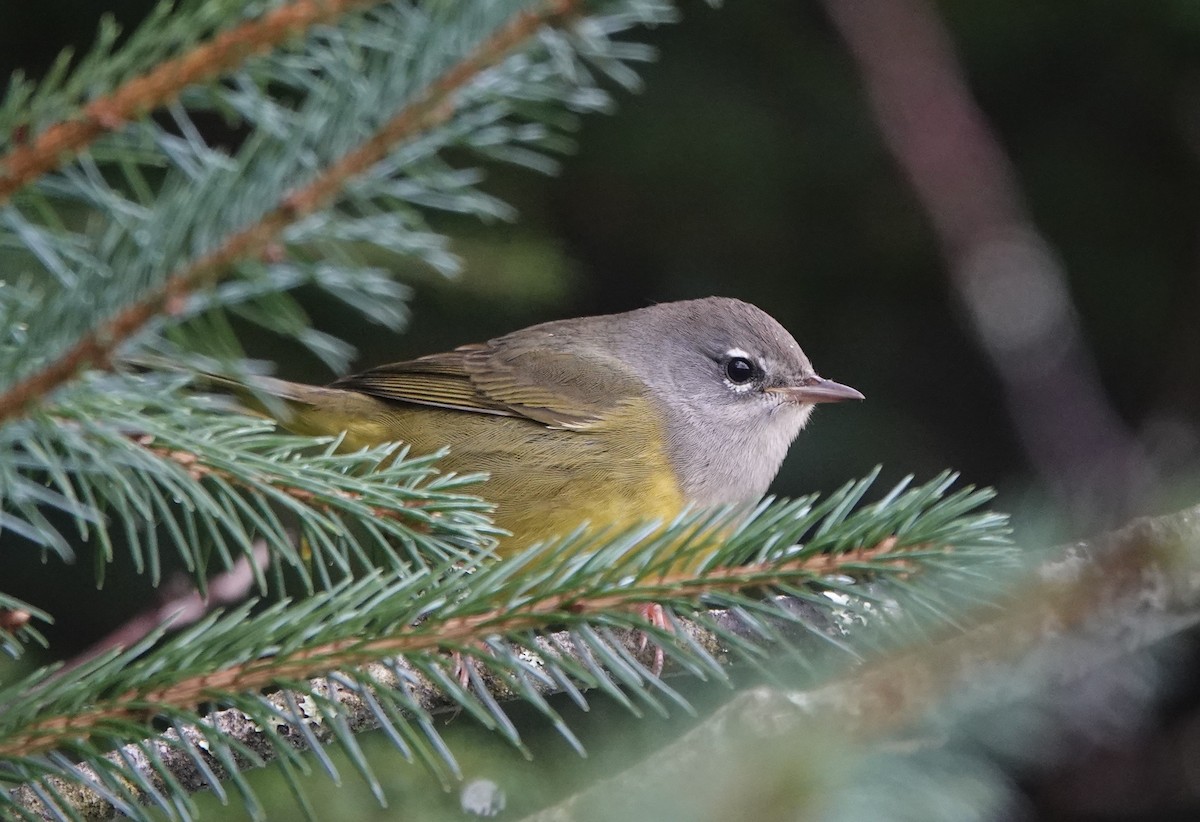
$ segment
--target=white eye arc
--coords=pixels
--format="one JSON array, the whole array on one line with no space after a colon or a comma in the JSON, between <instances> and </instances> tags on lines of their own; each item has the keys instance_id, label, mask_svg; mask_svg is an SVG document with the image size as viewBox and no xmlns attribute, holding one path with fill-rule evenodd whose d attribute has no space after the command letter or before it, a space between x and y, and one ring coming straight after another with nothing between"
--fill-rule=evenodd
<instances>
[{"instance_id":1,"label":"white eye arc","mask_svg":"<svg viewBox=\"0 0 1200 822\"><path fill-rule=\"evenodd\" d=\"M763 375L763 368L746 352L741 349L734 348L727 351L725 355L720 361L726 386L736 393L745 393L758 387Z\"/></svg>"}]
</instances>

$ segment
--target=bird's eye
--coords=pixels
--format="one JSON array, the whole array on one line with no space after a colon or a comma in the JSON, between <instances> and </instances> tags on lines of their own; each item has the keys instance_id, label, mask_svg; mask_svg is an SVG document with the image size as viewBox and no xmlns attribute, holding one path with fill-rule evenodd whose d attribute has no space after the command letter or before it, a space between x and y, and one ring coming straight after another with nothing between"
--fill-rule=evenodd
<instances>
[{"instance_id":1,"label":"bird's eye","mask_svg":"<svg viewBox=\"0 0 1200 822\"><path fill-rule=\"evenodd\" d=\"M756 376L757 370L754 364L748 359L744 357L736 356L727 360L725 364L725 372L726 376L730 382L736 385L746 384Z\"/></svg>"}]
</instances>

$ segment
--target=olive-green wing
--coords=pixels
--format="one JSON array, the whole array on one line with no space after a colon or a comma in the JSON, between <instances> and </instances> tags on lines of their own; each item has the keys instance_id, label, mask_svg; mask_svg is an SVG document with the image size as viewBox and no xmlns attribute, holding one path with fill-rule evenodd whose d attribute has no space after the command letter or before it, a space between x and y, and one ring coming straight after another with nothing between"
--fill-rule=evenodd
<instances>
[{"instance_id":1,"label":"olive-green wing","mask_svg":"<svg viewBox=\"0 0 1200 822\"><path fill-rule=\"evenodd\" d=\"M412 403L456 410L512 416L519 416L518 412L488 398L475 388L465 364L467 356L479 346L465 346L453 351L377 367L359 374L344 377L332 383L329 387L356 391L385 400Z\"/></svg>"},{"instance_id":2,"label":"olive-green wing","mask_svg":"<svg viewBox=\"0 0 1200 822\"><path fill-rule=\"evenodd\" d=\"M386 400L419 404L470 412L525 417L553 427L581 428L599 422L619 403L645 393L644 384L613 358L581 352L572 347L540 345L546 340L503 337L489 343L464 346L453 351L383 366L339 380L330 387L353 390Z\"/></svg>"}]
</instances>

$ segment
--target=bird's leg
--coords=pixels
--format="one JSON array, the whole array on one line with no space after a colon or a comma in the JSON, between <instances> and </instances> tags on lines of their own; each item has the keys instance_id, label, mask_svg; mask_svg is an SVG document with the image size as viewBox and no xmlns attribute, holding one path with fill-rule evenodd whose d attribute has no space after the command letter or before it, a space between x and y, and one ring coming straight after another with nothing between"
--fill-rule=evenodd
<instances>
[{"instance_id":1,"label":"bird's leg","mask_svg":"<svg viewBox=\"0 0 1200 822\"><path fill-rule=\"evenodd\" d=\"M456 650L450 653L453 669L453 675L464 690L470 690L471 674L473 670L482 680L482 674L479 667L479 662L471 656L467 656L461 651ZM490 653L482 642L475 642L475 646L481 653Z\"/></svg>"},{"instance_id":2,"label":"bird's leg","mask_svg":"<svg viewBox=\"0 0 1200 822\"><path fill-rule=\"evenodd\" d=\"M451 654L451 659L453 663L453 673L459 684L465 690L467 690L470 682L470 671L468 666L475 663L466 659L460 651L453 651Z\"/></svg>"},{"instance_id":3,"label":"bird's leg","mask_svg":"<svg viewBox=\"0 0 1200 822\"><path fill-rule=\"evenodd\" d=\"M635 612L654 627L669 633L673 633L674 629L666 619L665 612L661 604L655 603L644 603L636 606ZM656 677L661 675L664 665L665 658L664 651L661 645L654 643L654 661L650 671ZM640 654L645 651L651 640L648 633L642 630L638 648Z\"/></svg>"}]
</instances>

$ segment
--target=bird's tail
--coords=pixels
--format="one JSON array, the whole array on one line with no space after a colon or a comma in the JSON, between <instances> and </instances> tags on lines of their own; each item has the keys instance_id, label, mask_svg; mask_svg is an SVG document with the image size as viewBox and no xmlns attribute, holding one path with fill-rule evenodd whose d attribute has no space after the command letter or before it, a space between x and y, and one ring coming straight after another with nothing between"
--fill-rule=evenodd
<instances>
[{"instance_id":1,"label":"bird's tail","mask_svg":"<svg viewBox=\"0 0 1200 822\"><path fill-rule=\"evenodd\" d=\"M141 369L187 373L198 388L233 396L246 412L276 420L283 427L296 433L317 436L348 434L350 439L357 440L374 427L381 410L381 402L358 392L289 381L267 376L253 375L234 377L212 372L195 371L165 360L141 358L127 363ZM369 444L385 440L372 431Z\"/></svg>"}]
</instances>

